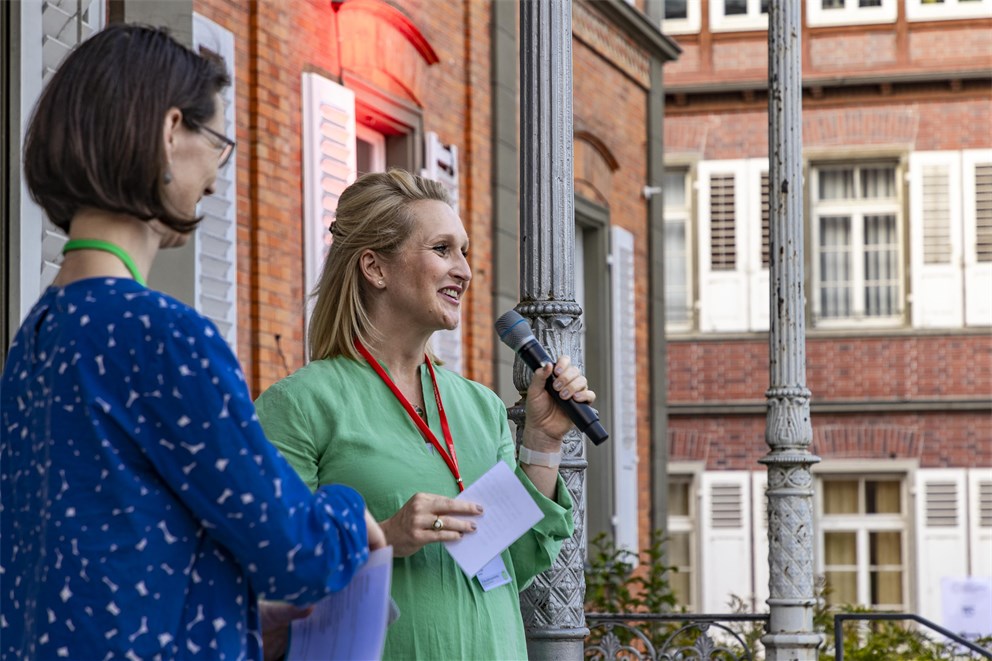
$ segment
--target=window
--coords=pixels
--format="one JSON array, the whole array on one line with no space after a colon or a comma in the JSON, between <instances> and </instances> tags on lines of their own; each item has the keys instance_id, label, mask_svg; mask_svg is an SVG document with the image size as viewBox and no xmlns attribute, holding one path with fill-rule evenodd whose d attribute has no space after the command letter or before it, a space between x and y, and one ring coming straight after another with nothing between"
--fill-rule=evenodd
<instances>
[{"instance_id":1,"label":"window","mask_svg":"<svg viewBox=\"0 0 992 661\"><path fill-rule=\"evenodd\" d=\"M684 170L666 170L663 182L664 199L665 263L665 295L666 327L670 330L688 330L692 324L692 303L690 282L689 215L688 172Z\"/></svg>"},{"instance_id":2,"label":"window","mask_svg":"<svg viewBox=\"0 0 992 661\"><path fill-rule=\"evenodd\" d=\"M664 17L662 24L662 31L666 34L686 34L700 32L700 17L701 13L700 0L665 0Z\"/></svg>"},{"instance_id":3,"label":"window","mask_svg":"<svg viewBox=\"0 0 992 661\"><path fill-rule=\"evenodd\" d=\"M710 0L710 23L712 31L757 30L767 30L768 0Z\"/></svg>"},{"instance_id":4,"label":"window","mask_svg":"<svg viewBox=\"0 0 992 661\"><path fill-rule=\"evenodd\" d=\"M883 610L903 610L906 606L906 535L904 486L902 480L896 477L837 477L823 478L820 493L820 511L819 568L825 574L828 604L850 604Z\"/></svg>"},{"instance_id":5,"label":"window","mask_svg":"<svg viewBox=\"0 0 992 661\"><path fill-rule=\"evenodd\" d=\"M807 0L807 21L810 27L824 26L864 24L873 23L890 23L895 21L897 9L896 0Z\"/></svg>"},{"instance_id":6,"label":"window","mask_svg":"<svg viewBox=\"0 0 992 661\"><path fill-rule=\"evenodd\" d=\"M386 170L386 140L384 135L362 124L356 124L356 157L357 173L362 174L370 172L382 172Z\"/></svg>"},{"instance_id":7,"label":"window","mask_svg":"<svg viewBox=\"0 0 992 661\"><path fill-rule=\"evenodd\" d=\"M696 569L695 554L695 504L692 477L687 475L674 475L669 477L668 492L668 526L667 541L665 547L667 564L678 570L670 575L670 584L676 598L676 606L690 612L694 612L697 601L695 594L695 573Z\"/></svg>"},{"instance_id":8,"label":"window","mask_svg":"<svg viewBox=\"0 0 992 661\"><path fill-rule=\"evenodd\" d=\"M840 320L847 322L898 322L903 309L901 296L899 206L894 165L875 164L854 166L835 166L815 168L813 180L813 223L815 292L814 315L818 323Z\"/></svg>"},{"instance_id":9,"label":"window","mask_svg":"<svg viewBox=\"0 0 992 661\"><path fill-rule=\"evenodd\" d=\"M992 0L906 0L906 14L908 20L943 20L969 18L992 18Z\"/></svg>"}]
</instances>

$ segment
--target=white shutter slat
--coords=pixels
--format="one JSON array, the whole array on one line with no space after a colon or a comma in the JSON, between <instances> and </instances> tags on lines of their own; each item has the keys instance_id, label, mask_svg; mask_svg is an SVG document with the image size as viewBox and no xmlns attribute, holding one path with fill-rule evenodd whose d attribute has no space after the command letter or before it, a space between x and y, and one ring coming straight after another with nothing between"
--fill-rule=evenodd
<instances>
[{"instance_id":1,"label":"white shutter slat","mask_svg":"<svg viewBox=\"0 0 992 661\"><path fill-rule=\"evenodd\" d=\"M967 150L962 153L962 170L964 218L964 239L965 325L992 325L992 150Z\"/></svg>"},{"instance_id":2,"label":"white shutter slat","mask_svg":"<svg viewBox=\"0 0 992 661\"><path fill-rule=\"evenodd\" d=\"M968 573L973 576L992 576L992 468L974 468L968 470L969 514L969 542L971 565Z\"/></svg>"},{"instance_id":3,"label":"white shutter slat","mask_svg":"<svg viewBox=\"0 0 992 661\"><path fill-rule=\"evenodd\" d=\"M701 612L722 612L726 610L732 594L744 598L752 594L751 495L751 477L749 471L708 471L701 474L700 486L702 491L700 525L701 535Z\"/></svg>"},{"instance_id":4,"label":"white shutter slat","mask_svg":"<svg viewBox=\"0 0 992 661\"><path fill-rule=\"evenodd\" d=\"M748 294L747 261L747 209L746 200L747 162L743 160L701 162L698 167L700 186L698 198L699 208L700 326L701 331L747 331L750 307Z\"/></svg>"},{"instance_id":5,"label":"white shutter slat","mask_svg":"<svg viewBox=\"0 0 992 661\"><path fill-rule=\"evenodd\" d=\"M915 506L916 526L917 573L916 609L922 616L933 621L940 621L942 614L941 591L941 578L946 577L958 577L967 575L966 469L921 469L916 472Z\"/></svg>"},{"instance_id":6,"label":"white shutter slat","mask_svg":"<svg viewBox=\"0 0 992 661\"><path fill-rule=\"evenodd\" d=\"M304 205L305 223L304 227L305 255L305 307L308 322L311 307L309 296L315 289L331 240L329 229L339 197L346 187L355 180L357 173L355 98L354 92L315 73L303 73L304 146Z\"/></svg>"},{"instance_id":7,"label":"white shutter slat","mask_svg":"<svg viewBox=\"0 0 992 661\"><path fill-rule=\"evenodd\" d=\"M769 286L770 278L768 262L770 231L769 186L768 159L749 159L747 169L748 176L746 190L748 201L748 213L744 222L749 223L747 261L744 267L747 274L750 304L749 319L749 329L753 331L767 331L769 327L770 306L769 301Z\"/></svg>"},{"instance_id":8,"label":"white shutter slat","mask_svg":"<svg viewBox=\"0 0 992 661\"><path fill-rule=\"evenodd\" d=\"M194 279L193 299L197 310L212 321L233 350L237 351L237 253L236 246L237 224L237 152L235 151L226 167L218 171L214 194L203 199L200 204L200 212L204 218L197 230L194 246L196 275ZM233 82L236 78L236 66L233 34L219 25L194 12L193 19L193 42L196 48L205 48L223 57L233 84L223 91L225 132L229 135L236 134L235 107L236 91Z\"/></svg>"},{"instance_id":9,"label":"white shutter slat","mask_svg":"<svg viewBox=\"0 0 992 661\"><path fill-rule=\"evenodd\" d=\"M425 168L421 171L422 176L439 182L445 187L455 213L459 214L459 179L458 150L457 146L444 144L435 131L425 133ZM444 362L444 366L451 371L459 373L463 372L462 330L460 326L452 330L437 331L431 338L431 345L436 355Z\"/></svg>"},{"instance_id":10,"label":"white shutter slat","mask_svg":"<svg viewBox=\"0 0 992 661\"><path fill-rule=\"evenodd\" d=\"M638 449L637 426L637 361L630 360L629 355L636 343L635 278L634 238L632 233L622 228L612 226L611 231L611 341L613 436L611 441L614 458L615 539L618 546L637 553L640 549L638 530Z\"/></svg>"},{"instance_id":11,"label":"white shutter slat","mask_svg":"<svg viewBox=\"0 0 992 661\"><path fill-rule=\"evenodd\" d=\"M911 275L912 297L912 322L915 327L952 327L961 325L963 311L961 267L960 153L949 152L912 152L909 160Z\"/></svg>"}]
</instances>

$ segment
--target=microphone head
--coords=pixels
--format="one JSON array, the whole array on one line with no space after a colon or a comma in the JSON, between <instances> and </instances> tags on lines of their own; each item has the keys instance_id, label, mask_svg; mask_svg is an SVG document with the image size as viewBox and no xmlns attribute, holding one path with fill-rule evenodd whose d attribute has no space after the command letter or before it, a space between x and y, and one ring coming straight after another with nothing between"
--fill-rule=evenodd
<instances>
[{"instance_id":1,"label":"microphone head","mask_svg":"<svg viewBox=\"0 0 992 661\"><path fill-rule=\"evenodd\" d=\"M501 341L517 353L520 349L528 340L533 338L533 332L528 323L521 315L514 310L510 310L499 317L495 324L496 331Z\"/></svg>"}]
</instances>

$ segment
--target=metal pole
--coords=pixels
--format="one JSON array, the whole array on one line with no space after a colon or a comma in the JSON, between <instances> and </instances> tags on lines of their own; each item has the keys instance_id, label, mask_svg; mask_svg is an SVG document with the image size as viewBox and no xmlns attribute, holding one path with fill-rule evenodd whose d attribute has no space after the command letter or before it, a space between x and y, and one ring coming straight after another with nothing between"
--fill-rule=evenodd
<instances>
[{"instance_id":1,"label":"metal pole","mask_svg":"<svg viewBox=\"0 0 992 661\"><path fill-rule=\"evenodd\" d=\"M579 340L580 309L574 298L574 237L571 12L571 0L524 0L521 5L521 184L520 233L521 302L516 309L531 322L536 335L554 357L567 353L581 364ZM531 659L583 659L583 641L588 633L584 617L584 564L585 460L581 435L573 430L565 438L561 471L574 503L575 534L565 543L553 567L538 577L521 596L521 606L528 635L528 651ZM523 394L529 382L529 373L519 359L514 364L514 385ZM520 405L509 411L520 431L523 411Z\"/></svg>"},{"instance_id":2,"label":"metal pole","mask_svg":"<svg viewBox=\"0 0 992 661\"><path fill-rule=\"evenodd\" d=\"M770 267L770 389L765 393L768 401L766 439L771 451L760 461L768 466L768 499L770 588L768 633L762 637L768 661L804 661L817 659L821 636L813 631L813 609L815 604L813 566L812 465L820 460L809 452L812 436L809 401L811 394L805 383L805 342L802 150L802 88L800 2L769 2L769 33Z\"/></svg>"}]
</instances>

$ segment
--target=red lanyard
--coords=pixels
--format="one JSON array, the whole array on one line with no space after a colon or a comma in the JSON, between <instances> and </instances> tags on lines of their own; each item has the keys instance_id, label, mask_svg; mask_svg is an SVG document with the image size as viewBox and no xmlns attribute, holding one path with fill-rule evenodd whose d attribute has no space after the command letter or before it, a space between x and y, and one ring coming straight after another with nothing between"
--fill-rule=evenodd
<instances>
[{"instance_id":1,"label":"red lanyard","mask_svg":"<svg viewBox=\"0 0 992 661\"><path fill-rule=\"evenodd\" d=\"M440 395L434 370L430 361L425 354L425 359L431 378L447 452L441 446L439 441L423 419L415 412L412 406L382 367L360 341L355 339L354 344L356 348L391 391L422 434L434 447L442 457L445 463L456 480L459 492L464 491L464 486L459 470L454 445Z\"/></svg>"}]
</instances>

